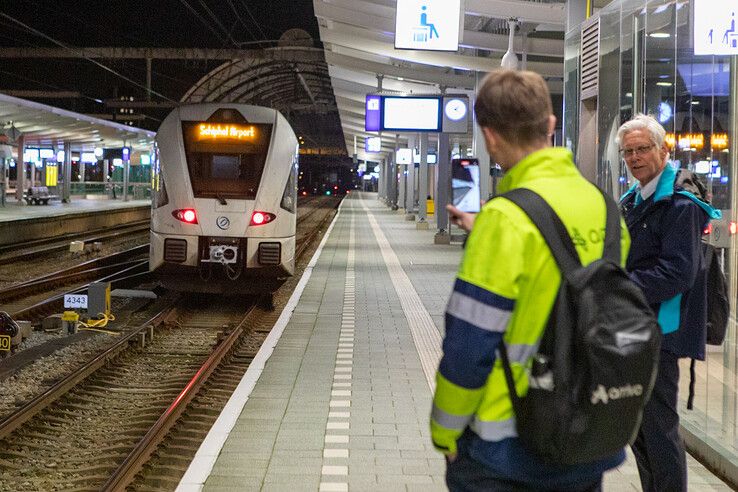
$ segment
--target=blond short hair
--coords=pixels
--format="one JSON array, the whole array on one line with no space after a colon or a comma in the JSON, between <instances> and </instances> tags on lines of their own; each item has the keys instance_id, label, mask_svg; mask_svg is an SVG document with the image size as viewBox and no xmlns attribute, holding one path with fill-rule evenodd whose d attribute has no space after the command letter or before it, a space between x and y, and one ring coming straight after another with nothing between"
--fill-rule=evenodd
<instances>
[{"instance_id":1,"label":"blond short hair","mask_svg":"<svg viewBox=\"0 0 738 492\"><path fill-rule=\"evenodd\" d=\"M499 133L505 140L520 145L531 144L547 137L549 130L549 120L553 112L550 94L545 80L535 72L500 69L486 75L478 94L474 109L478 124L482 127L487 127Z\"/></svg>"}]
</instances>

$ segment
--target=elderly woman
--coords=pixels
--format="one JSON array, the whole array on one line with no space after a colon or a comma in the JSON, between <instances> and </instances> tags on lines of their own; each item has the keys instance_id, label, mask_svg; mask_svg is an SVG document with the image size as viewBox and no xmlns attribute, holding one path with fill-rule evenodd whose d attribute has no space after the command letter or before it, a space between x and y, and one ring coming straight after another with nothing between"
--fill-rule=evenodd
<instances>
[{"instance_id":1,"label":"elderly woman","mask_svg":"<svg viewBox=\"0 0 738 492\"><path fill-rule=\"evenodd\" d=\"M679 374L678 359L684 357L704 360L706 333L706 277L701 245L702 233L710 218L717 218L721 214L703 201L696 177L689 171L675 169L669 162L669 149L665 142L665 130L653 117L638 115L620 127L617 137L621 155L637 183L621 198L621 206L631 237L631 246L626 266L631 278L643 291L647 300L658 317L663 336L658 374L651 398L645 409L641 428L633 447L644 492L663 491L675 492L687 490L687 474L684 447L679 436L679 416L677 410Z\"/></svg>"}]
</instances>

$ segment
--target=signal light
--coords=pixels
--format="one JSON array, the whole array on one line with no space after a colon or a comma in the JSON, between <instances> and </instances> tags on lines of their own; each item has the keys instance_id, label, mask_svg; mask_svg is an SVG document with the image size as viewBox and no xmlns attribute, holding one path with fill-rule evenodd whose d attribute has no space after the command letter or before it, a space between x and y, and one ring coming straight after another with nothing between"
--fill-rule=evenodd
<instances>
[{"instance_id":1,"label":"signal light","mask_svg":"<svg viewBox=\"0 0 738 492\"><path fill-rule=\"evenodd\" d=\"M732 221L731 221L729 225L729 231L731 235L735 235L738 230L738 225L736 222Z\"/></svg>"},{"instance_id":2,"label":"signal light","mask_svg":"<svg viewBox=\"0 0 738 492\"><path fill-rule=\"evenodd\" d=\"M196 224L198 223L196 211L193 209L178 209L180 210L175 210L171 213L175 218L183 222L191 224Z\"/></svg>"},{"instance_id":3,"label":"signal light","mask_svg":"<svg viewBox=\"0 0 738 492\"><path fill-rule=\"evenodd\" d=\"M272 222L276 217L275 215L267 212L258 211L254 211L252 215L250 225L255 226L263 225Z\"/></svg>"},{"instance_id":4,"label":"signal light","mask_svg":"<svg viewBox=\"0 0 738 492\"><path fill-rule=\"evenodd\" d=\"M704 235L708 235L712 233L713 229L713 227L712 223L708 223L707 228L706 226L703 232Z\"/></svg>"}]
</instances>

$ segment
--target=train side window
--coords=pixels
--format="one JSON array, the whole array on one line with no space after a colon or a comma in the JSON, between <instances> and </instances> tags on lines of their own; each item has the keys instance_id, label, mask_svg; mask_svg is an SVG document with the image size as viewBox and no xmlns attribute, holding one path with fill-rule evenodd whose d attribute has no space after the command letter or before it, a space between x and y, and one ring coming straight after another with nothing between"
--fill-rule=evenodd
<instances>
[{"instance_id":1,"label":"train side window","mask_svg":"<svg viewBox=\"0 0 738 492\"><path fill-rule=\"evenodd\" d=\"M154 144L153 153L153 158L151 162L152 168L151 181L152 208L157 209L168 204L169 200L164 181L164 176L162 171L158 146Z\"/></svg>"},{"instance_id":2,"label":"train side window","mask_svg":"<svg viewBox=\"0 0 738 492\"><path fill-rule=\"evenodd\" d=\"M297 181L298 169L297 160L296 157L293 161L292 169L288 177L281 202L281 208L291 213L294 213L296 208L297 194Z\"/></svg>"}]
</instances>

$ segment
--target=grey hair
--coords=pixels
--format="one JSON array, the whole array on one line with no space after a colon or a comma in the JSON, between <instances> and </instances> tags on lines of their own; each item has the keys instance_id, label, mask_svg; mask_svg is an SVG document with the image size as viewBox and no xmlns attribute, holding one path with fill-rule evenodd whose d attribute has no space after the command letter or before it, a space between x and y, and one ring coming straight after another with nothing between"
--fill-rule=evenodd
<instances>
[{"instance_id":1,"label":"grey hair","mask_svg":"<svg viewBox=\"0 0 738 492\"><path fill-rule=\"evenodd\" d=\"M653 117L649 115L638 114L622 125L621 125L617 132L617 136L615 141L617 145L621 144L623 138L626 134L636 130L645 130L649 132L651 141L659 148L663 145L665 138L666 132L662 125Z\"/></svg>"}]
</instances>

